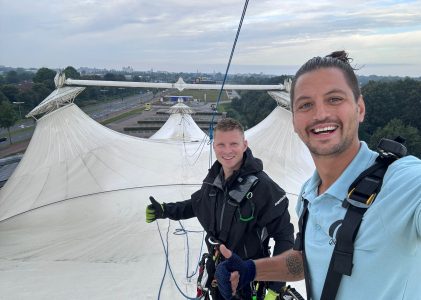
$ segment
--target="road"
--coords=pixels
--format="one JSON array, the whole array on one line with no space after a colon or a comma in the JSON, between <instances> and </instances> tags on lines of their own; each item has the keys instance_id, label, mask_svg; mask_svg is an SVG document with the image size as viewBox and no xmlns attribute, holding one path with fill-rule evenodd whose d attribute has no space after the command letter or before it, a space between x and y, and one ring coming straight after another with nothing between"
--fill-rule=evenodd
<instances>
[{"instance_id":1,"label":"road","mask_svg":"<svg viewBox=\"0 0 421 300\"><path fill-rule=\"evenodd\" d=\"M96 120L101 120L105 119L118 112L131 109L135 107L150 101L154 98L153 92L147 92L147 93L116 99L102 103L100 103L83 107L81 109L86 113L92 118Z\"/></svg>"},{"instance_id":2,"label":"road","mask_svg":"<svg viewBox=\"0 0 421 300\"><path fill-rule=\"evenodd\" d=\"M129 110L152 100L154 96L152 92L148 92L136 95L120 98L82 107L80 108L91 117L96 120L104 120L121 111ZM32 119L27 119L19 120L15 125L10 128L13 143L16 143L27 140L31 138L35 127L35 120L31 118ZM8 133L6 129L2 128L0 131L0 137L7 137L7 141L0 142L0 150L9 147L10 143L8 139Z\"/></svg>"}]
</instances>

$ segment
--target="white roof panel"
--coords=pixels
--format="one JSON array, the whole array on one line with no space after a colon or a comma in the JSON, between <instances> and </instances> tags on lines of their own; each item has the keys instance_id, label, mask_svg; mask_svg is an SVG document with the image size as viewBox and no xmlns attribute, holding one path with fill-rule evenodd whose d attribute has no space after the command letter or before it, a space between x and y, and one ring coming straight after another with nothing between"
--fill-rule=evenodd
<instances>
[{"instance_id":1,"label":"white roof panel","mask_svg":"<svg viewBox=\"0 0 421 300\"><path fill-rule=\"evenodd\" d=\"M150 224L145 224L145 210L149 195L154 195L158 201L172 202L187 199L191 193L198 189L209 168L210 146L204 147L202 141L191 141L205 136L187 113L175 123L188 120L185 133L191 134L191 139L173 139L171 130L167 131L167 136L158 140L136 138L115 132L99 124L87 116L73 103L52 112L39 119L32 139L23 159L0 193L0 289L3 299L157 299L163 279L160 299L185 299L177 289L169 271L165 271L165 256L157 225L162 234L166 247L168 230L169 259L176 281L185 294L195 297L197 273L190 279L186 278L186 273L191 274L195 271L202 247L202 232L174 235L175 228L181 228L178 222L165 220ZM263 160L266 172L286 190L291 201L290 211L295 223L295 197L301 184L313 172L312 160L305 147L292 130L290 112L278 107L261 123L245 133L255 156ZM186 230L200 231L201 227L195 218L181 222ZM303 292L303 285L301 281L297 286Z\"/></svg>"}]
</instances>

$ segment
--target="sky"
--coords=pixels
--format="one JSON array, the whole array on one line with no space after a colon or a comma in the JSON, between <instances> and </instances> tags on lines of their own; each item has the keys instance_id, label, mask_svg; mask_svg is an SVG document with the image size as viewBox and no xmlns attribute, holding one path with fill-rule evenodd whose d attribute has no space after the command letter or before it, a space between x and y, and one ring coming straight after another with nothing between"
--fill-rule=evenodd
<instances>
[{"instance_id":1,"label":"sky","mask_svg":"<svg viewBox=\"0 0 421 300\"><path fill-rule=\"evenodd\" d=\"M244 6L245 0L76 0L68 1L46 0L0 0L0 65L15 67L33 67L64 68L68 66L115 69L130 66L135 70L144 71L152 69L173 72L225 72L233 45ZM322 56L336 50L347 50L359 75L406 76L416 77L421 76L421 0L415 1L310 1L250 0L247 9L233 57L229 73L294 74L300 65L314 56Z\"/></svg>"}]
</instances>

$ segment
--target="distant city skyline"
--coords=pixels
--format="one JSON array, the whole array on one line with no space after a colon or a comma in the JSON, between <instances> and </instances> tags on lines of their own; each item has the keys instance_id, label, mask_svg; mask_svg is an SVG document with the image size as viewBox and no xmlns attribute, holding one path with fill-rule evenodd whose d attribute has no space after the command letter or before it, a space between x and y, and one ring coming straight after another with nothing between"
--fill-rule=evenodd
<instances>
[{"instance_id":1,"label":"distant city skyline","mask_svg":"<svg viewBox=\"0 0 421 300\"><path fill-rule=\"evenodd\" d=\"M100 1L96 0L75 0L70 2L53 0L21 1L0 0L0 65L29 68L33 67L64 68L68 66L119 70L129 66L140 72L151 69L172 72L197 72L208 73L225 71L244 4L243 0L184 1L168 0L153 1L139 0ZM294 1L259 0L250 1L229 73L258 73L278 75L292 75L302 63L313 56L324 55L339 49L346 49L359 69L358 75L401 76L421 77L421 1L355 1L351 3L343 1L303 1L298 4Z\"/></svg>"},{"instance_id":2,"label":"distant city skyline","mask_svg":"<svg viewBox=\"0 0 421 300\"><path fill-rule=\"evenodd\" d=\"M406 73L401 75L402 65L388 65L383 65L357 66L356 74L360 76L368 76L372 75L381 76L388 76L421 78L419 70L420 66L415 65L407 66L405 67ZM223 74L226 72L222 70L217 70L218 67L211 66L207 69L186 70L178 69L173 70L156 68L144 69L136 69L129 66L124 66L120 68L104 68L81 66L83 67L71 66L80 72L88 70L87 74L93 74L95 69L99 72L116 72L131 73L126 68L132 68L132 72L151 72L149 71L157 72L180 73L191 73L208 74L219 73ZM299 67L298 65L294 66L290 66L285 66L231 66L229 73L229 75L242 74L260 74L274 76L288 75L293 76ZM43 67L37 67L7 66L1 65L0 66L14 69L21 68L29 70L37 70ZM43 66L46 68L57 70L62 70L68 67L51 67Z\"/></svg>"}]
</instances>

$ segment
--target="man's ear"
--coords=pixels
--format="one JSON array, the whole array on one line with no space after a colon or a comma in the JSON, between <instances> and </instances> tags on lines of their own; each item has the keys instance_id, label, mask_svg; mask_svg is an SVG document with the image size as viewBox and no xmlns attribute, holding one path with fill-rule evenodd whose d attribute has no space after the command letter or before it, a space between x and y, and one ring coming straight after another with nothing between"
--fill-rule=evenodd
<instances>
[{"instance_id":1,"label":"man's ear","mask_svg":"<svg viewBox=\"0 0 421 300\"><path fill-rule=\"evenodd\" d=\"M365 109L365 104L364 100L362 96L361 95L358 99L357 103L359 116L359 121L361 124L364 120L366 110Z\"/></svg>"},{"instance_id":2,"label":"man's ear","mask_svg":"<svg viewBox=\"0 0 421 300\"><path fill-rule=\"evenodd\" d=\"M248 146L248 141L245 139L244 140L244 144L246 150Z\"/></svg>"}]
</instances>

